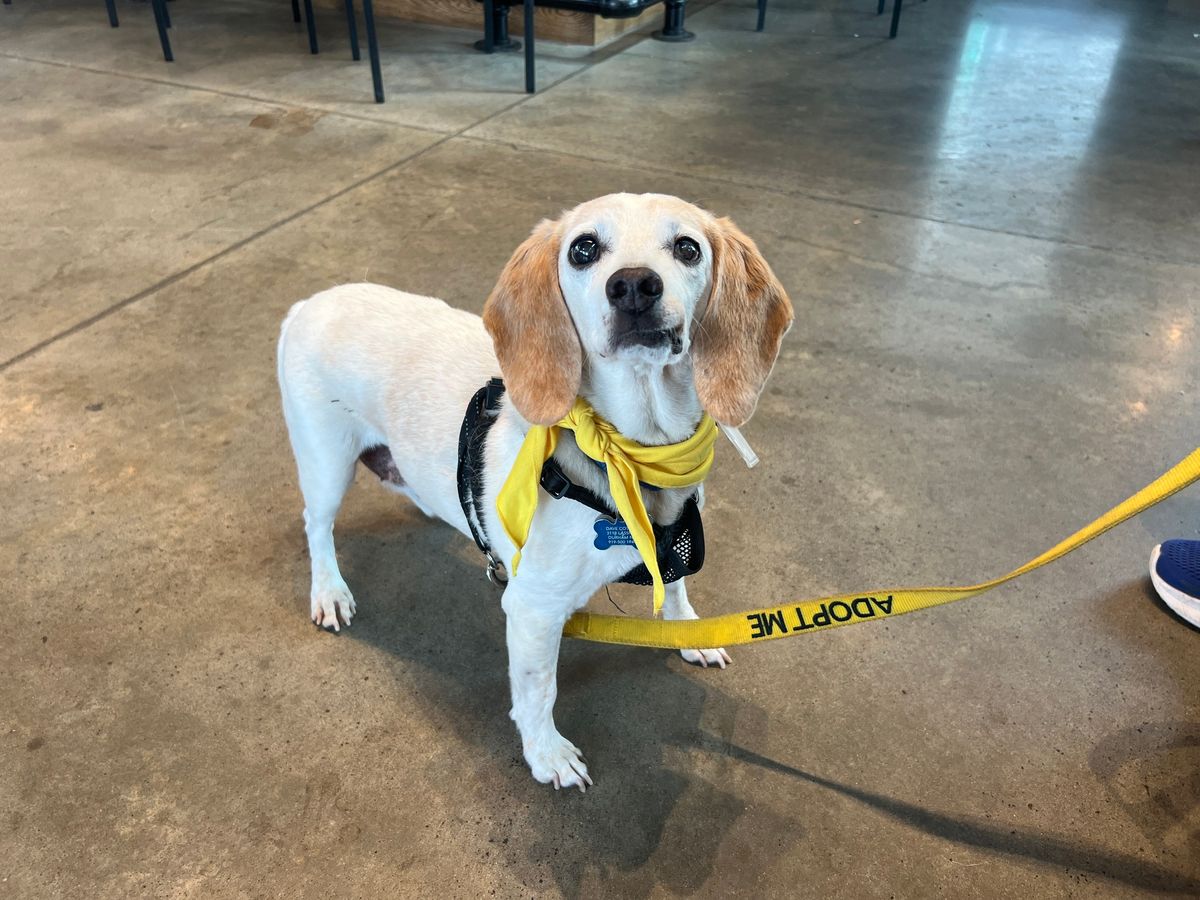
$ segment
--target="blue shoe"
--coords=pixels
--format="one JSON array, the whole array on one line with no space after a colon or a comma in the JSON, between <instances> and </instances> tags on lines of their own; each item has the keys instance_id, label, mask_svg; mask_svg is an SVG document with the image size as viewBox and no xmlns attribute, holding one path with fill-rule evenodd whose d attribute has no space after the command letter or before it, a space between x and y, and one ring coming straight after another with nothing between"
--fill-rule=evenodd
<instances>
[{"instance_id":1,"label":"blue shoe","mask_svg":"<svg viewBox=\"0 0 1200 900\"><path fill-rule=\"evenodd\" d=\"M1168 540L1153 549L1150 561L1150 575L1156 591L1171 610L1195 627L1200 628L1200 540Z\"/></svg>"}]
</instances>

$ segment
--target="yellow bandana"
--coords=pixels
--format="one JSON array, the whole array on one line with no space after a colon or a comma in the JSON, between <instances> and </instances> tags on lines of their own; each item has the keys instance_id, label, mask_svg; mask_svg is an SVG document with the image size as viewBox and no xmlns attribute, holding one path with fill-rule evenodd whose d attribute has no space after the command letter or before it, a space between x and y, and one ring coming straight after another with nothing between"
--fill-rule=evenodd
<instances>
[{"instance_id":1,"label":"yellow bandana","mask_svg":"<svg viewBox=\"0 0 1200 900\"><path fill-rule=\"evenodd\" d=\"M554 426L532 426L527 434L511 471L497 498L497 510L504 529L517 550L512 562L512 572L516 573L539 497L539 484L542 466L555 450L561 428L573 431L578 447L590 458L606 465L611 494L620 515L627 525L636 547L652 578L654 614L660 613L666 592L658 564L653 528L642 498L639 482L662 488L679 488L698 484L704 480L711 468L718 429L712 418L706 413L693 436L679 443L660 446L644 446L623 436L609 423L599 417L591 405L578 397L569 413Z\"/></svg>"}]
</instances>

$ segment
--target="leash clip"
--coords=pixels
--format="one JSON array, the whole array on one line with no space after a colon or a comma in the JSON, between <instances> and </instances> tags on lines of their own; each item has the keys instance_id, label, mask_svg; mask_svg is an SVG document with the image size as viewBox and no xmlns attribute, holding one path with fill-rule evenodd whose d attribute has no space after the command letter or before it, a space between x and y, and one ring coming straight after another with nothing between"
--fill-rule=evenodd
<instances>
[{"instance_id":1,"label":"leash clip","mask_svg":"<svg viewBox=\"0 0 1200 900\"><path fill-rule=\"evenodd\" d=\"M487 579L493 584L500 587L504 587L508 582L508 577L506 569L502 561L496 557L492 551L489 549L484 552L488 561L486 572Z\"/></svg>"}]
</instances>

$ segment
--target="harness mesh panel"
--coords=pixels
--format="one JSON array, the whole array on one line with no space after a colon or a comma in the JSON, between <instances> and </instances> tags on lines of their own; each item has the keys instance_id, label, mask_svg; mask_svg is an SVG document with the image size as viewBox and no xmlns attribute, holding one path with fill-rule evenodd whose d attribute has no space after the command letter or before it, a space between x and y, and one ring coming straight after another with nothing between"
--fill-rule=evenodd
<instances>
[{"instance_id":1,"label":"harness mesh panel","mask_svg":"<svg viewBox=\"0 0 1200 900\"><path fill-rule=\"evenodd\" d=\"M688 500L680 517L675 523L666 527L655 525L654 529L659 567L664 583L671 583L698 572L703 565L705 548L702 522L696 500L694 496ZM646 586L653 584L648 568L644 564L640 564L619 579L619 583L625 583Z\"/></svg>"}]
</instances>

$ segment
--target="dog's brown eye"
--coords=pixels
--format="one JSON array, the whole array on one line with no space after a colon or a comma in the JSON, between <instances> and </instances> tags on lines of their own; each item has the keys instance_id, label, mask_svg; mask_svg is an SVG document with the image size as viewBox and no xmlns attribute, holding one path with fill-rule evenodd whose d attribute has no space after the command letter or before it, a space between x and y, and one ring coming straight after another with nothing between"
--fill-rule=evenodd
<instances>
[{"instance_id":1,"label":"dog's brown eye","mask_svg":"<svg viewBox=\"0 0 1200 900\"><path fill-rule=\"evenodd\" d=\"M697 263L701 257L700 247L696 241L687 237L679 237L674 244L674 254L677 259L684 263L689 265Z\"/></svg>"},{"instance_id":2,"label":"dog's brown eye","mask_svg":"<svg viewBox=\"0 0 1200 900\"><path fill-rule=\"evenodd\" d=\"M577 238L570 246L568 253L568 258L571 264L577 267L585 267L596 261L600 253L600 245L594 235L584 235Z\"/></svg>"}]
</instances>

